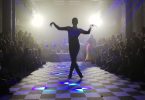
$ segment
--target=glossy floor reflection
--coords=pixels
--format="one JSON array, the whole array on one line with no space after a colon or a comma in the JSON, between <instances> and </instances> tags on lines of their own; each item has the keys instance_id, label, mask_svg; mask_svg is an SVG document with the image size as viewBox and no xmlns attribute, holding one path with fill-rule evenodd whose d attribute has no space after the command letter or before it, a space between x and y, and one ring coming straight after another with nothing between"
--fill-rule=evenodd
<instances>
[{"instance_id":1,"label":"glossy floor reflection","mask_svg":"<svg viewBox=\"0 0 145 100\"><path fill-rule=\"evenodd\" d=\"M70 80L67 79L69 71L70 62L66 62L52 63L49 62L41 68L36 71L35 71L30 75L22 80L21 82L10 88L10 91L13 92L13 96L10 98L13 100L24 100L22 99L31 100L145 100L145 91L144 91L140 88L140 84L144 84L145 83L137 82L133 82L129 81L129 79L118 76L115 75L100 69L100 68L93 65L87 63L79 62L79 64L84 76L83 80L80 80L78 75L77 75L75 71L73 74L73 78Z\"/></svg>"}]
</instances>

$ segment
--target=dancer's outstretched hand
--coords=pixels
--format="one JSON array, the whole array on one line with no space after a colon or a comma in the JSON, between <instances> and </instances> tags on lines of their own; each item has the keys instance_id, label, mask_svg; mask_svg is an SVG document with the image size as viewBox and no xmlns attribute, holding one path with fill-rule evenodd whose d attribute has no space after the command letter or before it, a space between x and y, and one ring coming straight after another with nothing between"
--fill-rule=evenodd
<instances>
[{"instance_id":1,"label":"dancer's outstretched hand","mask_svg":"<svg viewBox=\"0 0 145 100\"><path fill-rule=\"evenodd\" d=\"M53 24L54 24L56 23L52 22L50 24L51 28Z\"/></svg>"},{"instance_id":2,"label":"dancer's outstretched hand","mask_svg":"<svg viewBox=\"0 0 145 100\"><path fill-rule=\"evenodd\" d=\"M90 28L92 28L96 25L92 24L91 23Z\"/></svg>"}]
</instances>

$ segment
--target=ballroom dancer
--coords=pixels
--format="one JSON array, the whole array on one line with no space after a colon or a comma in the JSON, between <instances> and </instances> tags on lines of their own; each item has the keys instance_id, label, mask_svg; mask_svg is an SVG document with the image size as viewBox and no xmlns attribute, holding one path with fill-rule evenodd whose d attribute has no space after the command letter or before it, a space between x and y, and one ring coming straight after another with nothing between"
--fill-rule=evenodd
<instances>
[{"instance_id":1,"label":"ballroom dancer","mask_svg":"<svg viewBox=\"0 0 145 100\"><path fill-rule=\"evenodd\" d=\"M83 78L83 76L81 72L77 63L77 56L79 52L80 46L79 40L78 38L80 34L90 34L90 32L92 28L93 25L90 25L90 27L87 31L77 27L78 21L78 19L77 18L73 18L72 21L72 25L74 26L70 26L62 27L58 26L55 22L51 22L50 25L50 26L54 25L56 29L66 31L68 32L68 37L69 47L69 51L71 60L71 64L70 71L68 77L68 79L71 79L72 77L73 70L75 69L81 79Z\"/></svg>"}]
</instances>

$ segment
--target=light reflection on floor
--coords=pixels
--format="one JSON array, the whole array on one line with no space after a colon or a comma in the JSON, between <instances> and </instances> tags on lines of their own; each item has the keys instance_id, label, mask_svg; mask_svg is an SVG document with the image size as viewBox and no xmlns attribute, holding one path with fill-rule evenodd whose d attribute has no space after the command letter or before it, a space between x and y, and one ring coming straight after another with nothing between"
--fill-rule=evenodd
<instances>
[{"instance_id":1,"label":"light reflection on floor","mask_svg":"<svg viewBox=\"0 0 145 100\"><path fill-rule=\"evenodd\" d=\"M135 100L133 99L141 100L145 100L145 91L141 90L140 85L145 83L136 82L132 82L127 78L124 79L103 70L93 65L87 64L88 63L79 62L80 68L83 73L84 77L82 81L80 79L76 72L73 73L73 76L71 80L67 79L70 67L70 62L63 62L61 63L48 63L38 70L35 71L30 75L22 80L20 83L10 88L10 90L14 93L12 97L12 100L21 100L25 99L30 100L38 100L42 99L43 100L57 100L55 99L62 100Z\"/></svg>"}]
</instances>

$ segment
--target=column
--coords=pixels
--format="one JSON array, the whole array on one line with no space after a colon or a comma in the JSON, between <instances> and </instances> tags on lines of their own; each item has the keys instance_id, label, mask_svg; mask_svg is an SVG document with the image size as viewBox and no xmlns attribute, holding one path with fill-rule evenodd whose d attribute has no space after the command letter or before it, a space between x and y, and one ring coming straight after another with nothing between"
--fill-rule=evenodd
<instances>
[{"instance_id":1,"label":"column","mask_svg":"<svg viewBox=\"0 0 145 100\"><path fill-rule=\"evenodd\" d=\"M126 37L128 40L131 35L133 26L132 27L133 21L132 15L133 17L132 12L132 2L133 4L132 0L125 0L126 8Z\"/></svg>"},{"instance_id":2,"label":"column","mask_svg":"<svg viewBox=\"0 0 145 100\"><path fill-rule=\"evenodd\" d=\"M15 40L15 0L12 0L12 39Z\"/></svg>"},{"instance_id":3,"label":"column","mask_svg":"<svg viewBox=\"0 0 145 100\"><path fill-rule=\"evenodd\" d=\"M2 0L0 0L0 33L2 33Z\"/></svg>"},{"instance_id":4,"label":"column","mask_svg":"<svg viewBox=\"0 0 145 100\"><path fill-rule=\"evenodd\" d=\"M143 27L145 27L145 1L143 4L143 13L142 11L143 15Z\"/></svg>"},{"instance_id":5,"label":"column","mask_svg":"<svg viewBox=\"0 0 145 100\"><path fill-rule=\"evenodd\" d=\"M4 33L7 37L8 38L12 40L14 36L15 32L15 0L2 0L2 7L3 5L2 10L3 8L2 13L2 29L3 35Z\"/></svg>"}]
</instances>

